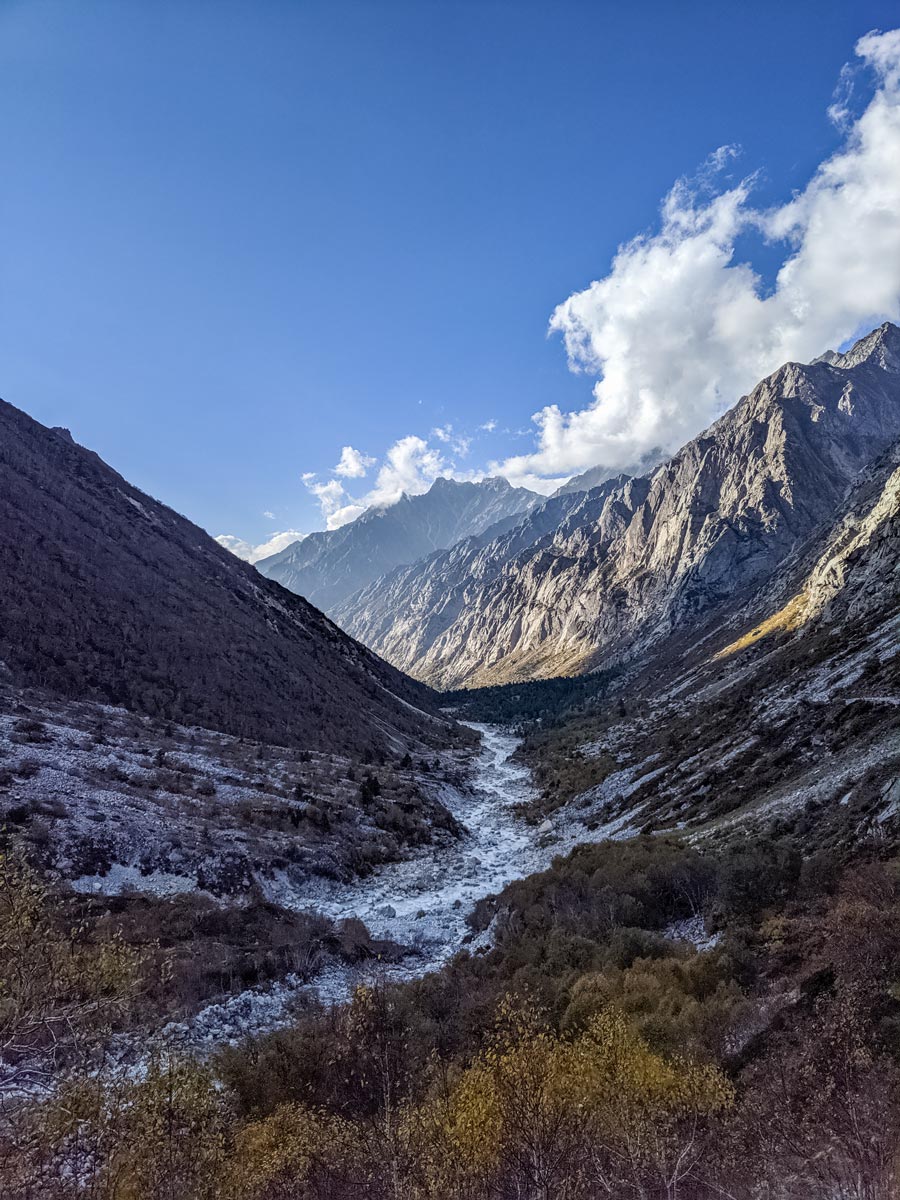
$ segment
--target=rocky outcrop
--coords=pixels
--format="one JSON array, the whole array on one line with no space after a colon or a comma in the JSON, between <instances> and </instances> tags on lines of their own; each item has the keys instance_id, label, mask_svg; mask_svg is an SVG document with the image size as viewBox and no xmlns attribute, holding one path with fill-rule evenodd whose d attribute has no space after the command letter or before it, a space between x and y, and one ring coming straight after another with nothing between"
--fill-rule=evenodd
<instances>
[{"instance_id":1,"label":"rocky outcrop","mask_svg":"<svg viewBox=\"0 0 900 1200\"><path fill-rule=\"evenodd\" d=\"M894 446L885 464L866 481L860 503L841 521L810 574L804 590L806 619L821 614L832 621L838 613L845 619L852 619L876 598L897 597L900 592L900 446Z\"/></svg>"},{"instance_id":2,"label":"rocky outcrop","mask_svg":"<svg viewBox=\"0 0 900 1200\"><path fill-rule=\"evenodd\" d=\"M839 628L849 638L851 627L858 633L876 616L884 622L896 613L900 596L900 442L896 443L881 457L861 472L832 522L821 528L779 567L747 604L728 614L722 628L741 628L745 630L715 655L723 660L753 645L765 645L767 637L816 628Z\"/></svg>"},{"instance_id":3,"label":"rocky outcrop","mask_svg":"<svg viewBox=\"0 0 900 1200\"><path fill-rule=\"evenodd\" d=\"M526 489L512 487L505 479L491 478L475 483L439 478L424 495L403 495L396 504L369 509L354 521L335 530L314 533L280 553L256 563L258 570L331 614L342 601L378 577L400 565L407 564L453 544L511 516L525 512L541 499Z\"/></svg>"},{"instance_id":4,"label":"rocky outcrop","mask_svg":"<svg viewBox=\"0 0 900 1200\"><path fill-rule=\"evenodd\" d=\"M433 605L417 606L411 589L394 592L399 605L390 621L386 605L376 603L375 588L341 609L341 620L361 638L420 678L442 687L466 686L577 672L634 655L676 632L701 623L722 604L753 592L813 531L833 517L852 483L900 434L900 330L887 323L858 342L849 352L807 365L788 363L766 379L710 428L647 477L607 482L566 509L557 527L510 553L504 552L501 538L463 553L469 580L454 590L438 620L429 616ZM479 574L474 562L493 564ZM446 557L430 568L447 569Z\"/></svg>"}]
</instances>

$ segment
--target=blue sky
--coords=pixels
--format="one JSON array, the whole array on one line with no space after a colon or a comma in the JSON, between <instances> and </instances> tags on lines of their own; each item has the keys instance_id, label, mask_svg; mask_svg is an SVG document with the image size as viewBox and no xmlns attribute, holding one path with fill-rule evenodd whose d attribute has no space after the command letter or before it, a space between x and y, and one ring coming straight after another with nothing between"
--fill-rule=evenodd
<instances>
[{"instance_id":1,"label":"blue sky","mask_svg":"<svg viewBox=\"0 0 900 1200\"><path fill-rule=\"evenodd\" d=\"M854 108L841 127L826 116L841 72L861 34L899 24L897 3L531 3L422 0L359 3L6 1L0 4L0 246L0 395L46 423L65 425L131 480L208 528L260 542L277 530L321 527L320 503L305 484L339 483L350 506L372 486L389 446L414 435L428 442L420 460L471 472L536 450L532 413L556 404L561 416L590 407L605 342L579 375L568 370L564 338L595 318L573 309L548 339L548 321L556 306L608 273L618 245L659 224L659 206L678 178L695 173L720 146L740 146L740 156L721 155L715 188L727 190L755 170L754 210L787 201L837 149L872 92L871 70L855 79ZM760 272L759 293L771 286L785 252L742 220L721 235ZM823 336L891 310L888 290L821 326ZM548 476L577 469L578 454L546 445L528 468ZM365 476L336 478L332 472L346 444L375 460ZM673 439L698 418L662 414Z\"/></svg>"}]
</instances>

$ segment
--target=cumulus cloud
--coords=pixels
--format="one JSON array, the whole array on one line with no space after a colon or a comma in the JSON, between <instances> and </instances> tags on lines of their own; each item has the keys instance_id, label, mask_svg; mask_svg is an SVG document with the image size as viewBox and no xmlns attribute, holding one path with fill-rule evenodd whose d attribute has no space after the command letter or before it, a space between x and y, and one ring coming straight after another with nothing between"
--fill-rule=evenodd
<instances>
[{"instance_id":1,"label":"cumulus cloud","mask_svg":"<svg viewBox=\"0 0 900 1200\"><path fill-rule=\"evenodd\" d=\"M536 451L505 460L498 468L514 482L577 471L594 465L625 466L656 445L674 451L785 360L806 361L882 321L900 317L900 30L865 35L855 46L859 59L874 75L875 87L867 106L854 120L849 110L849 75L843 75L830 115L845 128L843 146L819 167L803 191L781 206L766 210L753 206L753 176L717 193L711 191L712 176L735 157L731 146L716 151L697 179L678 181L663 203L659 230L636 237L618 250L608 274L557 306L549 328L563 337L571 369L597 375L590 406L569 414L552 405L535 414ZM767 289L750 264L736 261L737 238L751 230L785 249L773 288Z\"/></svg>"},{"instance_id":2,"label":"cumulus cloud","mask_svg":"<svg viewBox=\"0 0 900 1200\"><path fill-rule=\"evenodd\" d=\"M404 492L410 495L424 493L439 475L453 472L453 468L440 451L430 446L426 440L413 434L400 439L390 447L377 473L373 487L363 496L352 498L339 478L318 482L314 474L306 473L302 478L309 490L318 500L329 529L337 528L353 520L369 507L389 505L396 502Z\"/></svg>"},{"instance_id":3,"label":"cumulus cloud","mask_svg":"<svg viewBox=\"0 0 900 1200\"><path fill-rule=\"evenodd\" d=\"M402 493L417 494L426 491L447 466L441 452L429 446L425 440L417 436L410 435L400 439L388 450L385 460L378 473L375 486L370 495L370 504L389 504L399 499Z\"/></svg>"},{"instance_id":4,"label":"cumulus cloud","mask_svg":"<svg viewBox=\"0 0 900 1200\"><path fill-rule=\"evenodd\" d=\"M222 546L243 560L254 563L279 552L295 542L303 539L307 534L294 530L277 533L263 543L256 545L234 535L219 535L214 539Z\"/></svg>"},{"instance_id":5,"label":"cumulus cloud","mask_svg":"<svg viewBox=\"0 0 900 1200\"><path fill-rule=\"evenodd\" d=\"M375 459L362 453L351 446L343 446L340 459L334 470L335 476L350 478L360 478L365 476L369 468L375 464Z\"/></svg>"},{"instance_id":6,"label":"cumulus cloud","mask_svg":"<svg viewBox=\"0 0 900 1200\"><path fill-rule=\"evenodd\" d=\"M336 528L354 519L363 512L366 506L353 503L340 480L336 478L328 481L318 482L312 473L303 477L307 488L318 500L327 528Z\"/></svg>"}]
</instances>

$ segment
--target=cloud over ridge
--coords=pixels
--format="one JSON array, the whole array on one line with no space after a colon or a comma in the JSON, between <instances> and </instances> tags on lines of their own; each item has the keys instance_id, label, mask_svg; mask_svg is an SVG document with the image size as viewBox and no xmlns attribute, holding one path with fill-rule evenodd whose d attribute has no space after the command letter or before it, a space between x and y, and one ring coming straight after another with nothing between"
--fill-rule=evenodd
<instances>
[{"instance_id":1,"label":"cloud over ridge","mask_svg":"<svg viewBox=\"0 0 900 1200\"><path fill-rule=\"evenodd\" d=\"M318 499L328 529L337 528L353 520L368 508L388 505L398 501L403 493L416 494L427 490L438 476L452 469L439 451L430 446L424 438L409 434L395 442L388 450L371 489L364 496L354 499L347 492L340 478L362 476L375 460L361 455L350 446L344 446L339 464L332 471L334 478L319 482L313 474L304 475L303 480L307 488ZM364 464L363 470L349 469L360 463Z\"/></svg>"},{"instance_id":2,"label":"cloud over ridge","mask_svg":"<svg viewBox=\"0 0 900 1200\"><path fill-rule=\"evenodd\" d=\"M253 564L282 550L295 542L303 539L307 534L294 530L277 533L261 544L253 544L235 535L225 534L216 536L215 541L240 558Z\"/></svg>"},{"instance_id":3,"label":"cloud over ridge","mask_svg":"<svg viewBox=\"0 0 900 1200\"><path fill-rule=\"evenodd\" d=\"M900 30L867 34L856 44L856 53L875 78L875 91L861 115L851 118L846 69L830 114L846 133L840 150L821 164L805 189L783 205L765 211L752 206L753 176L718 194L710 194L711 178L735 156L732 147L716 150L698 179L678 181L663 202L659 231L637 236L619 248L608 274L563 301L552 314L549 330L562 335L571 369L598 375L589 407L568 414L552 405L535 414L537 449L496 465L512 481L578 471L597 464L624 467L658 444L672 451L699 432L759 380L787 360L806 361L882 320L900 318ZM737 238L751 230L786 249L773 289L766 291L753 266L735 260Z\"/></svg>"},{"instance_id":4,"label":"cloud over ridge","mask_svg":"<svg viewBox=\"0 0 900 1200\"><path fill-rule=\"evenodd\" d=\"M885 319L900 320L900 30L868 33L855 44L857 61L842 68L827 115L843 137L839 149L820 165L805 187L785 203L767 209L754 204L755 174L723 187L723 172L733 172L740 150L727 144L713 151L695 175L677 180L662 203L658 228L621 244L607 273L559 304L550 316L549 332L561 335L571 370L596 377L589 405L571 413L551 404L533 415L535 442L531 451L462 470L456 460L468 455L474 436L458 433L449 422L432 428L427 439L413 434L396 439L379 461L347 444L334 468L323 478L307 472L302 482L317 499L328 529L348 523L369 507L394 504L402 494L424 493L439 475L472 480L503 474L512 484L547 493L574 474L595 466L627 470L657 447L672 452L698 434L761 379L787 361L808 361L828 349L840 347ZM749 262L739 260L740 239L749 233L784 251L771 288ZM864 71L867 75L868 103L855 113ZM491 418L473 434L493 433L498 423ZM371 473L362 495L347 490Z\"/></svg>"}]
</instances>

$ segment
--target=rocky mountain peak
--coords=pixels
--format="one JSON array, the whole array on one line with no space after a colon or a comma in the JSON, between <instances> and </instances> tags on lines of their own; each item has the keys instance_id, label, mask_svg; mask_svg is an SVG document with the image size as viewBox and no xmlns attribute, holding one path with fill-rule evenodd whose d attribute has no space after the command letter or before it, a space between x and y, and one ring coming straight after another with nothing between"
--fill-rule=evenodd
<instances>
[{"instance_id":1,"label":"rocky mountain peak","mask_svg":"<svg viewBox=\"0 0 900 1200\"><path fill-rule=\"evenodd\" d=\"M415 495L403 494L399 502L369 509L354 521L335 530L313 533L303 541L257 564L261 573L311 600L331 613L341 602L383 574L477 534L492 525L531 508L542 498L526 489L513 487L504 479L492 478L476 482L440 478L424 493Z\"/></svg>"},{"instance_id":2,"label":"rocky mountain peak","mask_svg":"<svg viewBox=\"0 0 900 1200\"><path fill-rule=\"evenodd\" d=\"M833 366L846 370L867 363L892 373L900 373L900 328L891 322L887 321L860 339L845 353L828 352L828 360Z\"/></svg>"},{"instance_id":3,"label":"rocky mountain peak","mask_svg":"<svg viewBox=\"0 0 900 1200\"><path fill-rule=\"evenodd\" d=\"M439 476L434 481L426 494L436 496L453 494L455 492L479 490L483 492L511 492L525 489L515 489L506 478L499 476L488 476L478 480L459 480L446 476Z\"/></svg>"}]
</instances>

